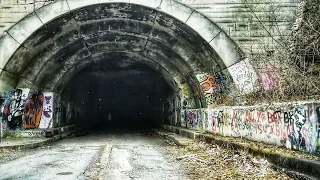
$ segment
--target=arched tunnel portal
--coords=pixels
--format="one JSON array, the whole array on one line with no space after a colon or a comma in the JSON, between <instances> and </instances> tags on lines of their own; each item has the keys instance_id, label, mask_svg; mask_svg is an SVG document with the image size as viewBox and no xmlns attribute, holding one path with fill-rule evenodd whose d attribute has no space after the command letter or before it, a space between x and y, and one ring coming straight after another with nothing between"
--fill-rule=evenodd
<instances>
[{"instance_id":1,"label":"arched tunnel portal","mask_svg":"<svg viewBox=\"0 0 320 180\"><path fill-rule=\"evenodd\" d=\"M235 81L235 76L229 68L245 61L245 56L231 38L214 23L198 12L180 3L169 0L132 0L128 1L106 0L81 1L75 0L60 0L34 11L12 27L0 38L1 52L1 89L6 90L12 88L29 88L33 91L47 91L60 95L62 102L72 102L72 106L78 108L79 114L72 122L84 126L101 123L107 119L109 113L123 125L122 119L138 120L145 119L156 124L167 119L166 111L172 103L175 112L179 112L185 105L189 108L201 108L207 106L207 101L200 85L201 78L217 73L222 73L226 76L230 75ZM65 120L60 119L55 126L66 124ZM61 116L69 116L62 109ZM176 113L174 118L179 119L180 115ZM246 67L239 66L246 72Z\"/></svg>"}]
</instances>

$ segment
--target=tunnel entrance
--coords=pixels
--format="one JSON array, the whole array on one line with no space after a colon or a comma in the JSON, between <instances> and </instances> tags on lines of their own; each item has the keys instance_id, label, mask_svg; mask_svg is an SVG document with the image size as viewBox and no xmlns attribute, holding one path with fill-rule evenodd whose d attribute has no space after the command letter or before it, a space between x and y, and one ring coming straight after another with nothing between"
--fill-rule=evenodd
<instances>
[{"instance_id":1,"label":"tunnel entrance","mask_svg":"<svg viewBox=\"0 0 320 180\"><path fill-rule=\"evenodd\" d=\"M187 121L186 116L181 119L181 113L187 109L199 109L215 103L215 98L224 90L229 93L229 85L233 85L234 76L229 73L229 68L233 66L239 77L246 76L248 68L243 68L246 64L234 65L245 58L241 50L225 32L209 19L195 10L175 1L133 1L129 3L115 0L97 1L83 1L63 0L52 3L33 12L12 27L0 40L0 46L6 44L0 54L4 58L1 63L3 71L0 73L1 89L16 89L23 88L28 89L24 97L35 92L48 92L52 99L50 112L53 117L51 127L60 127L65 125L74 124L80 127L94 128L103 127L148 127L157 125L161 123L169 123L173 125L185 125ZM215 77L222 77L220 82L215 82ZM206 85L207 90L203 89L204 82Z\"/></svg>"},{"instance_id":2,"label":"tunnel entrance","mask_svg":"<svg viewBox=\"0 0 320 180\"><path fill-rule=\"evenodd\" d=\"M76 75L69 81L61 95L62 100L66 102L72 102L72 106L78 107L80 117L72 118L70 123L75 124L79 127L93 129L134 128L150 128L160 125L163 120L167 118L164 110L167 111L164 107L165 103L169 96L173 94L173 90L159 73L146 65L135 61L130 61L124 57L119 56L115 56L111 59L105 60L91 64Z\"/></svg>"}]
</instances>

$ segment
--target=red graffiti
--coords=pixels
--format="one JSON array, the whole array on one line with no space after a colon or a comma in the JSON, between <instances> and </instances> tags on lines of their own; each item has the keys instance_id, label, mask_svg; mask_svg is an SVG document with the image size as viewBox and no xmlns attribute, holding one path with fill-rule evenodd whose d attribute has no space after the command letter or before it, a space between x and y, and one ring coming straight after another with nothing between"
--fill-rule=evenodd
<instances>
[{"instance_id":1,"label":"red graffiti","mask_svg":"<svg viewBox=\"0 0 320 180\"><path fill-rule=\"evenodd\" d=\"M271 123L277 123L281 121L282 117L281 116L281 112L280 111L276 111L272 113L268 113L268 122Z\"/></svg>"},{"instance_id":2,"label":"red graffiti","mask_svg":"<svg viewBox=\"0 0 320 180\"><path fill-rule=\"evenodd\" d=\"M274 126L270 125L272 126L268 126L270 127L270 131L269 134L272 135L274 134Z\"/></svg>"},{"instance_id":3,"label":"red graffiti","mask_svg":"<svg viewBox=\"0 0 320 180\"><path fill-rule=\"evenodd\" d=\"M264 112L263 111L259 111L257 112L258 118L257 120L260 124L260 122L264 122L266 120L266 116Z\"/></svg>"},{"instance_id":4,"label":"red graffiti","mask_svg":"<svg viewBox=\"0 0 320 180\"><path fill-rule=\"evenodd\" d=\"M245 117L245 123L256 123L256 120L254 118L253 113L249 112L246 112Z\"/></svg>"}]
</instances>

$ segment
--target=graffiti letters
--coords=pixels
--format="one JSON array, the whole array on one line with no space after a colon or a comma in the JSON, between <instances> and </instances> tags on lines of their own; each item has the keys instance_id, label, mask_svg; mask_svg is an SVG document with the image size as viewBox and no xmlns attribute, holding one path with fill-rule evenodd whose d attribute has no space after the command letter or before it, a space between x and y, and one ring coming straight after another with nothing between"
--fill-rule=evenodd
<instances>
[{"instance_id":1,"label":"graffiti letters","mask_svg":"<svg viewBox=\"0 0 320 180\"><path fill-rule=\"evenodd\" d=\"M240 137L245 137L253 140L280 145L292 149L302 150L310 152L319 151L320 143L320 126L319 121L320 113L320 109L313 106L305 105L301 106L297 106L289 110L252 110L246 109L224 108L223 110L211 108L201 110L202 118L205 130L212 133L218 133L224 135ZM196 116L190 114L189 121L192 123Z\"/></svg>"},{"instance_id":2,"label":"graffiti letters","mask_svg":"<svg viewBox=\"0 0 320 180\"><path fill-rule=\"evenodd\" d=\"M206 98L207 103L209 106L212 105L220 99L220 92L221 94L220 86L216 83L214 75L210 75L202 81L200 83L202 90Z\"/></svg>"},{"instance_id":3,"label":"graffiti letters","mask_svg":"<svg viewBox=\"0 0 320 180\"><path fill-rule=\"evenodd\" d=\"M28 132L28 136L31 137L41 137L45 136L45 132L43 131L38 132L34 132L30 131L32 132Z\"/></svg>"}]
</instances>

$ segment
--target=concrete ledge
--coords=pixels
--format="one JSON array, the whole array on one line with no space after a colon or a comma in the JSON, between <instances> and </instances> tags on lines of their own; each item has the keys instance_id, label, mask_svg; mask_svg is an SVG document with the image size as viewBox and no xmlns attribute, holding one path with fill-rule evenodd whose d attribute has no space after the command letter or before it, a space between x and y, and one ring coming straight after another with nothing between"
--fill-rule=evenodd
<instances>
[{"instance_id":1,"label":"concrete ledge","mask_svg":"<svg viewBox=\"0 0 320 180\"><path fill-rule=\"evenodd\" d=\"M177 134L185 136L195 140L202 140L208 143L213 143L218 145L224 148L235 150L242 150L247 151L252 154L256 156L261 156L265 158L275 165L286 169L291 172L296 172L301 175L302 173L306 177L310 177L307 179L320 179L320 161L290 157L287 155L281 154L266 148L260 148L256 146L250 146L246 144L237 143L215 138L213 135L205 134L197 132L194 130L187 129L185 128L167 125L162 125L162 128L169 131L177 133Z\"/></svg>"},{"instance_id":2,"label":"concrete ledge","mask_svg":"<svg viewBox=\"0 0 320 180\"><path fill-rule=\"evenodd\" d=\"M174 133L170 133L162 131L158 129L153 129L154 132L160 136L173 142L177 145L180 146L187 146L191 141L190 139L186 138L185 138Z\"/></svg>"},{"instance_id":3,"label":"concrete ledge","mask_svg":"<svg viewBox=\"0 0 320 180\"><path fill-rule=\"evenodd\" d=\"M69 125L67 126L60 127L56 128L40 129L35 129L16 131L5 131L5 137L7 136L18 137L16 138L22 137L26 138L43 137L47 137L49 138L66 132L71 131L75 129L75 126L73 125Z\"/></svg>"},{"instance_id":4,"label":"concrete ledge","mask_svg":"<svg viewBox=\"0 0 320 180\"><path fill-rule=\"evenodd\" d=\"M71 131L70 131L62 133L63 134L56 135L52 137L39 142L30 143L26 144L17 145L7 146L0 146L0 150L3 149L21 150L24 149L31 149L43 146L48 144L59 140L67 137L81 130L77 129L76 129Z\"/></svg>"},{"instance_id":5,"label":"concrete ledge","mask_svg":"<svg viewBox=\"0 0 320 180\"><path fill-rule=\"evenodd\" d=\"M199 134L200 133L194 130L183 128L179 128L175 126L163 125L162 124L162 128L178 134L189 138L195 140L196 138Z\"/></svg>"}]
</instances>

